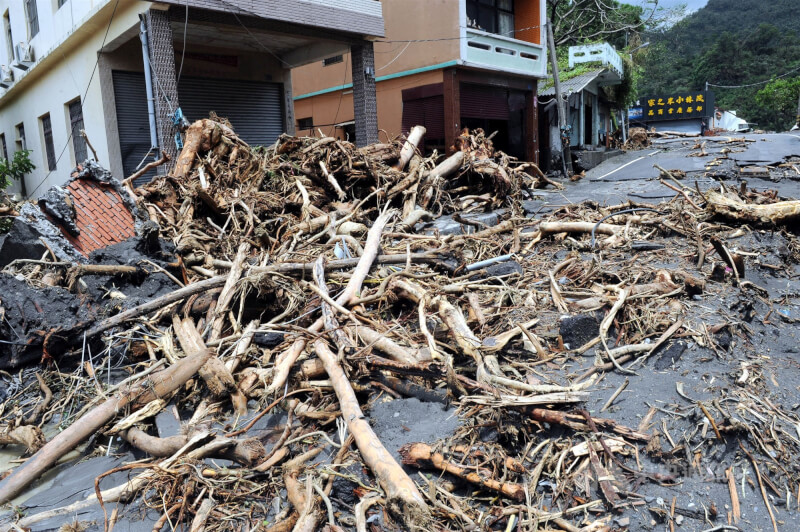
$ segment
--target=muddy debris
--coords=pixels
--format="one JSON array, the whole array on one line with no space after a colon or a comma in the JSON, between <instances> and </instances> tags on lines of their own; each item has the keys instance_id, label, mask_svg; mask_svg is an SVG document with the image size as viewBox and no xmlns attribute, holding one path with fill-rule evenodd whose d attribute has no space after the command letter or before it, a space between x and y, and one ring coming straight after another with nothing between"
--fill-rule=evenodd
<instances>
[{"instance_id":1,"label":"muddy debris","mask_svg":"<svg viewBox=\"0 0 800 532\"><path fill-rule=\"evenodd\" d=\"M94 251L82 260L58 255L8 261L0 277L0 444L18 460L0 466L0 530L41 529L71 523L91 531L142 524L199 530L654 530L774 530L799 523L794 513L800 488L796 363L792 356L800 305L800 244L793 230L798 202L746 187L702 190L675 180L675 198L658 204L601 205L591 201L531 210L537 190L561 187L529 164L498 152L485 132L464 130L450 155L418 153L425 128L415 127L407 138L360 148L332 137L303 138L284 135L270 148L251 148L225 123L202 119L187 129L185 145L172 171L135 190L119 188L137 217L138 237ZM78 454L84 478L68 477L57 464L71 451ZM51 496L66 485L73 492L67 498ZM108 178L99 166L82 170Z\"/></svg>"}]
</instances>

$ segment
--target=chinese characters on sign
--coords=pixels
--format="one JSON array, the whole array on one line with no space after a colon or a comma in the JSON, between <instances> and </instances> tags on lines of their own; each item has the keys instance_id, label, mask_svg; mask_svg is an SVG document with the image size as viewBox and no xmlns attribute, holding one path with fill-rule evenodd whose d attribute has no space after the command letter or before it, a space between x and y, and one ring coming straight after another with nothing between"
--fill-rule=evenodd
<instances>
[{"instance_id":1,"label":"chinese characters on sign","mask_svg":"<svg viewBox=\"0 0 800 532\"><path fill-rule=\"evenodd\" d=\"M714 109L714 94L709 91L696 91L698 92L682 93L666 96L645 98L642 102L642 120L647 121L673 120L710 117Z\"/></svg>"}]
</instances>

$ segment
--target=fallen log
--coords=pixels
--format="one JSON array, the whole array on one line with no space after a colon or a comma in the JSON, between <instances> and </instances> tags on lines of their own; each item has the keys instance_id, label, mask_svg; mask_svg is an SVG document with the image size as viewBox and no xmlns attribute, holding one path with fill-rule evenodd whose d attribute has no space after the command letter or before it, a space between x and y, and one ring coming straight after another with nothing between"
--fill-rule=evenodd
<instances>
[{"instance_id":1,"label":"fallen log","mask_svg":"<svg viewBox=\"0 0 800 532\"><path fill-rule=\"evenodd\" d=\"M428 516L429 512L426 503L414 483L384 447L364 417L350 382L339 364L335 355L323 340L316 340L314 344L315 353L322 360L340 404L342 415L366 464L373 473L386 494L388 509L409 528L420 527Z\"/></svg>"},{"instance_id":2,"label":"fallen log","mask_svg":"<svg viewBox=\"0 0 800 532\"><path fill-rule=\"evenodd\" d=\"M714 191L707 191L705 195L707 211L726 219L746 223L763 225L768 224L781 225L791 223L800 220L800 200L784 201L768 204L751 204L745 203L737 198L727 196Z\"/></svg>"},{"instance_id":3,"label":"fallen log","mask_svg":"<svg viewBox=\"0 0 800 532\"><path fill-rule=\"evenodd\" d=\"M238 388L232 374L221 360L216 356L211 356L198 372L214 398L229 395L237 413L244 416L247 411L246 406L247 400ZM187 353L195 352L207 349L206 345L191 318L186 318L182 321L177 315L173 317L173 327L183 350Z\"/></svg>"},{"instance_id":4,"label":"fallen log","mask_svg":"<svg viewBox=\"0 0 800 532\"><path fill-rule=\"evenodd\" d=\"M426 128L422 126L414 126L409 133L408 137L401 150L400 158L394 167L394 170L403 171L410 160L416 151L419 144L426 132Z\"/></svg>"},{"instance_id":5,"label":"fallen log","mask_svg":"<svg viewBox=\"0 0 800 532\"><path fill-rule=\"evenodd\" d=\"M452 474L469 482L503 494L517 501L523 501L525 497L525 485L499 481L491 478L491 471L479 468L477 473L471 468L463 467L447 460L441 453L436 452L428 445L424 443L413 443L404 446L399 450L404 464L420 467L431 465L437 469Z\"/></svg>"},{"instance_id":6,"label":"fallen log","mask_svg":"<svg viewBox=\"0 0 800 532\"><path fill-rule=\"evenodd\" d=\"M177 389L196 374L211 356L211 352L206 350L194 353L167 369L133 386L126 386L116 395L90 411L54 438L43 447L30 459L12 473L0 487L0 504L4 504L18 495L28 485L55 464L62 456L98 430L115 416L121 409L131 404L140 406L166 395Z\"/></svg>"}]
</instances>

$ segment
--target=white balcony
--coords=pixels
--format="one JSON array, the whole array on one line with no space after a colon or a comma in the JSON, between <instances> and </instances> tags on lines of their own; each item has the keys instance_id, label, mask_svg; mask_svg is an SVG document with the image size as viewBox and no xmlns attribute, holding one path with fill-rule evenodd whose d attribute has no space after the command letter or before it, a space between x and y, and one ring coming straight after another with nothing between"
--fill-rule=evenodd
<instances>
[{"instance_id":1,"label":"white balcony","mask_svg":"<svg viewBox=\"0 0 800 532\"><path fill-rule=\"evenodd\" d=\"M591 62L600 62L604 65L609 66L622 79L624 70L622 59L611 45L607 43L600 43L587 45L573 46L569 48L569 68L571 69L577 64Z\"/></svg>"},{"instance_id":2,"label":"white balcony","mask_svg":"<svg viewBox=\"0 0 800 532\"><path fill-rule=\"evenodd\" d=\"M546 77L546 51L543 46L470 28L465 28L464 40L466 44L462 48L462 60L466 66L472 66L527 76Z\"/></svg>"}]
</instances>

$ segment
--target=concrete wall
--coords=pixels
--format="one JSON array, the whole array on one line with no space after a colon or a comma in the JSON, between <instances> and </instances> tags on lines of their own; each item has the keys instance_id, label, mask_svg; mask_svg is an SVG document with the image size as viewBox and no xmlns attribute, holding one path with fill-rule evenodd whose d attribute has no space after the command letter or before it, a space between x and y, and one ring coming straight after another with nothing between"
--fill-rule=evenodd
<instances>
[{"instance_id":1,"label":"concrete wall","mask_svg":"<svg viewBox=\"0 0 800 532\"><path fill-rule=\"evenodd\" d=\"M458 60L460 56L459 2L452 0L383 0L382 5L385 24L385 41L410 41L422 39L443 38L448 40L429 42L374 42L376 78ZM318 62L294 69L292 74L295 97L351 83L349 54L345 54L343 62L328 66Z\"/></svg>"},{"instance_id":2,"label":"concrete wall","mask_svg":"<svg viewBox=\"0 0 800 532\"><path fill-rule=\"evenodd\" d=\"M8 14L11 22L14 45L22 41L31 44L36 51L37 59L47 54L59 42L69 35L80 22L90 15L111 2L111 0L67 0L65 4L59 8L56 0L37 0L39 27L39 33L31 39L29 33L23 0L0 0L0 14ZM0 45L0 64L9 65L12 61L9 56L6 44L5 34Z\"/></svg>"},{"instance_id":3,"label":"concrete wall","mask_svg":"<svg viewBox=\"0 0 800 532\"><path fill-rule=\"evenodd\" d=\"M541 7L544 0L517 0L515 3L515 11L514 15L515 31L514 38L536 44L544 44L544 38L545 33L544 28L545 14Z\"/></svg>"},{"instance_id":4,"label":"concrete wall","mask_svg":"<svg viewBox=\"0 0 800 532\"><path fill-rule=\"evenodd\" d=\"M386 131L390 138L401 134L402 122L402 90L413 87L436 83L443 83L442 70L436 70L377 82L378 129ZM312 117L315 124L325 124L326 126L318 128L327 135L335 135L343 138L342 129L334 128L332 124L347 122L353 120L353 110L352 89L343 92L339 91L322 94L315 97L302 99L295 101L295 114L297 119ZM316 127L313 131L309 130L298 130L296 134L314 136L319 134ZM385 133L379 132L380 141L386 141Z\"/></svg>"},{"instance_id":5,"label":"concrete wall","mask_svg":"<svg viewBox=\"0 0 800 532\"><path fill-rule=\"evenodd\" d=\"M10 157L15 149L16 125L23 122L32 159L37 168L25 178L27 193L36 198L52 185L64 183L75 164L72 145L68 140L70 129L66 104L86 94L83 106L85 130L96 151L101 164L109 165L109 147L107 142L100 77L94 70L114 1L70 0L54 14L55 0L38 0L40 32L31 42L36 51L36 64L24 75L16 69L17 82L0 97L0 132L5 135ZM109 31L107 43L139 26L138 14L149 8L150 3L131 0L120 0ZM56 157L61 157L54 172L48 172L39 117L50 113L53 131L53 139ZM0 13L10 12L15 40L27 30L21 0L0 0ZM67 29L67 22L74 19L78 29ZM16 183L9 191L18 192L21 187ZM72 14L67 11L72 4L75 9ZM45 54L60 43L59 49Z\"/></svg>"}]
</instances>

